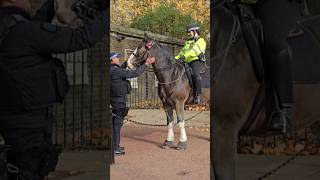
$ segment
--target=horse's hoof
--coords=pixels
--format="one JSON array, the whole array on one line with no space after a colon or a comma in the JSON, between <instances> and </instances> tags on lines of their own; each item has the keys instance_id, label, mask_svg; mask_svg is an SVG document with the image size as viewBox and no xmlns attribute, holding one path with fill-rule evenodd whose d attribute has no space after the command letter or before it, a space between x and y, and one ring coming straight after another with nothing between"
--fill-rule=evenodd
<instances>
[{"instance_id":1,"label":"horse's hoof","mask_svg":"<svg viewBox=\"0 0 320 180\"><path fill-rule=\"evenodd\" d=\"M166 149L175 148L174 144L173 146L173 141L168 141L166 140L161 146L162 149Z\"/></svg>"},{"instance_id":2,"label":"horse's hoof","mask_svg":"<svg viewBox=\"0 0 320 180\"><path fill-rule=\"evenodd\" d=\"M179 141L179 143L177 145L176 149L179 150L186 150L187 148L187 142L183 142Z\"/></svg>"}]
</instances>

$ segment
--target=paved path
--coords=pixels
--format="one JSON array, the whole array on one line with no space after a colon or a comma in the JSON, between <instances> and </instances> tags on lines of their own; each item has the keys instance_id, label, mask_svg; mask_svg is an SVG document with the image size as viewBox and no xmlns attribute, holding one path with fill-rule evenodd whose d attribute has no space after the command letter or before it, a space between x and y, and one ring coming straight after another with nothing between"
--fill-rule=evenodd
<instances>
[{"instance_id":1,"label":"paved path","mask_svg":"<svg viewBox=\"0 0 320 180\"><path fill-rule=\"evenodd\" d=\"M126 143L127 149L127 154L122 157L116 157L116 164L111 166L111 180L142 180L159 179L161 173L170 179L193 179L197 175L204 176L208 179L209 174L203 175L209 172L208 161L204 156L208 155L206 151L201 157L193 153L188 153L189 149L183 152L173 150L164 151L167 155L163 157L159 157L155 159L155 154L148 153L145 148L139 147L132 149L128 149L134 142ZM61 158L55 174L50 176L50 180L107 180L107 174L105 160L106 151L84 151L80 152L64 152ZM320 180L320 156L301 156L272 176L265 180ZM266 172L284 161L290 157L282 156L271 156L249 155L238 155L237 174L238 180L255 180ZM158 143L154 143L137 140L135 140L143 144L151 144L149 150L157 149ZM170 163L165 162L167 158L174 160L180 158L186 159ZM196 167L192 168L190 162L194 164L201 164ZM160 166L164 161L167 166ZM171 169L168 173L164 173L167 169ZM189 164L181 163L186 160ZM145 160L144 165L139 163ZM205 143L205 139L203 139L201 144ZM177 164L180 168L174 168ZM132 133L131 130L126 133ZM131 139L127 137L123 139ZM192 144L197 145L190 142L190 146ZM201 159L204 161L200 163ZM198 178L193 180L199 180Z\"/></svg>"},{"instance_id":2,"label":"paved path","mask_svg":"<svg viewBox=\"0 0 320 180\"><path fill-rule=\"evenodd\" d=\"M209 149L209 112L205 111L188 123L191 127L187 127L188 141L188 149L184 151L178 151L174 149L164 150L159 147L166 138L167 131L167 127L154 127L138 125L131 123L125 123L122 133L122 144L126 149L126 155L115 158L116 163L110 167L111 171L111 180L161 180L165 179L174 180L210 180L209 158L210 154ZM106 164L106 151L83 151L81 152L64 152L60 159L57 171L49 180L108 180L108 168ZM262 175L288 159L290 157L284 156L239 155L238 154L237 169L237 176L238 180L255 180ZM301 156L296 159L272 176L265 180L320 180L320 156ZM160 110L130 110L129 119L145 123L166 124L165 113ZM186 118L193 116L196 112L186 111ZM179 137L179 132L177 127L175 127L176 139Z\"/></svg>"},{"instance_id":3,"label":"paved path","mask_svg":"<svg viewBox=\"0 0 320 180\"><path fill-rule=\"evenodd\" d=\"M128 124L123 127L121 144L126 147L126 155L115 158L116 163L111 166L111 180L166 180L164 179L173 180L204 180L210 178L209 173L209 144L210 146L209 137L209 132L204 132L200 129L187 129L188 139L188 149L179 151L174 149L164 150L159 147L162 144L166 137L167 131L166 127L151 127ZM176 133L176 140L179 136Z\"/></svg>"},{"instance_id":4,"label":"paved path","mask_svg":"<svg viewBox=\"0 0 320 180\"><path fill-rule=\"evenodd\" d=\"M301 156L294 160L289 164L276 173L265 180L320 180L320 156ZM238 155L237 172L237 177L241 180L255 180L267 172L280 164L291 157L286 156L273 156L251 155Z\"/></svg>"},{"instance_id":5,"label":"paved path","mask_svg":"<svg viewBox=\"0 0 320 180\"><path fill-rule=\"evenodd\" d=\"M66 151L61 154L60 160L56 169L56 171L49 176L49 180L107 180L109 170L107 172L108 167L106 161L106 157L107 151L82 151L78 152L72 151Z\"/></svg>"}]
</instances>

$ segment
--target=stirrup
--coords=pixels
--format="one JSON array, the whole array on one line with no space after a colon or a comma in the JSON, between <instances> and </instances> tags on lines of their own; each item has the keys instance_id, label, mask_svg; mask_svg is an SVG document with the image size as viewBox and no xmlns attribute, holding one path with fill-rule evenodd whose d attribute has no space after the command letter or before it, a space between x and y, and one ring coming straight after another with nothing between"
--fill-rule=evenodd
<instances>
[{"instance_id":1,"label":"stirrup","mask_svg":"<svg viewBox=\"0 0 320 180\"><path fill-rule=\"evenodd\" d=\"M273 131L277 131L283 133L283 134L287 133L287 132L290 128L290 122L291 124L290 116L287 111L286 108L284 109L279 109L279 111L274 112L271 116L270 126Z\"/></svg>"},{"instance_id":2,"label":"stirrup","mask_svg":"<svg viewBox=\"0 0 320 180\"><path fill-rule=\"evenodd\" d=\"M195 104L200 104L201 103L201 99L200 95L198 95L194 97L193 102Z\"/></svg>"}]
</instances>

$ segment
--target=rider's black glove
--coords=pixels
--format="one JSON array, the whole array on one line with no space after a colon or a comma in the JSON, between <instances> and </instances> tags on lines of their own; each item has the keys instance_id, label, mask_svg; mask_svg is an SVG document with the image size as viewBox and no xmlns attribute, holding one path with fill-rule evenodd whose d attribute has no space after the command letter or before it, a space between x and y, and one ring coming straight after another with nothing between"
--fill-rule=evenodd
<instances>
[{"instance_id":1,"label":"rider's black glove","mask_svg":"<svg viewBox=\"0 0 320 180\"><path fill-rule=\"evenodd\" d=\"M176 61L179 63L184 63L185 57L183 56L181 57Z\"/></svg>"}]
</instances>

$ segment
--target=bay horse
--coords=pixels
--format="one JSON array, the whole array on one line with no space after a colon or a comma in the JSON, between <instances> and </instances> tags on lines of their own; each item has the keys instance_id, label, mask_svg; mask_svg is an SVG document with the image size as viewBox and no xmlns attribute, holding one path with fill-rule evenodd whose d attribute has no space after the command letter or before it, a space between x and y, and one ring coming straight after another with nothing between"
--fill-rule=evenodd
<instances>
[{"instance_id":1,"label":"bay horse","mask_svg":"<svg viewBox=\"0 0 320 180\"><path fill-rule=\"evenodd\" d=\"M213 41L212 45L211 80L211 84L213 100L209 103L212 111L211 116L211 163L215 179L218 180L236 180L236 168L237 142L238 136L243 134L252 135L267 136L269 132L265 124L255 122L265 122L266 114L265 108L261 108L257 114L257 118L252 123L250 129L242 130L247 122L252 111L253 106L257 105L255 101L261 89L261 85L258 81L251 58L240 27L239 21L235 15L227 8L221 4L214 7L211 16L214 22L212 22L212 37ZM320 112L318 108L320 105L320 84L294 84L294 105L292 115L293 118L291 128L294 130L310 126L318 121L320 116ZM264 100L268 98L266 92L262 92L264 95Z\"/></svg>"},{"instance_id":2,"label":"bay horse","mask_svg":"<svg viewBox=\"0 0 320 180\"><path fill-rule=\"evenodd\" d=\"M153 70L159 82L158 85L158 93L163 105L166 115L167 119L167 123L168 129L167 138L164 143L161 147L164 149L175 148L179 150L187 148L187 136L185 128L184 111L185 103L188 103L192 101L193 91L188 79L184 65L177 62L173 56L168 52L168 50L156 41L149 37L147 33L145 33L145 37L135 50L133 54L128 58L127 64L129 68L133 68L143 64L148 57L155 57L156 60L154 64L152 64ZM180 129L180 138L176 148L173 143L174 139L174 121L173 110L175 110L177 118L178 125Z\"/></svg>"}]
</instances>

